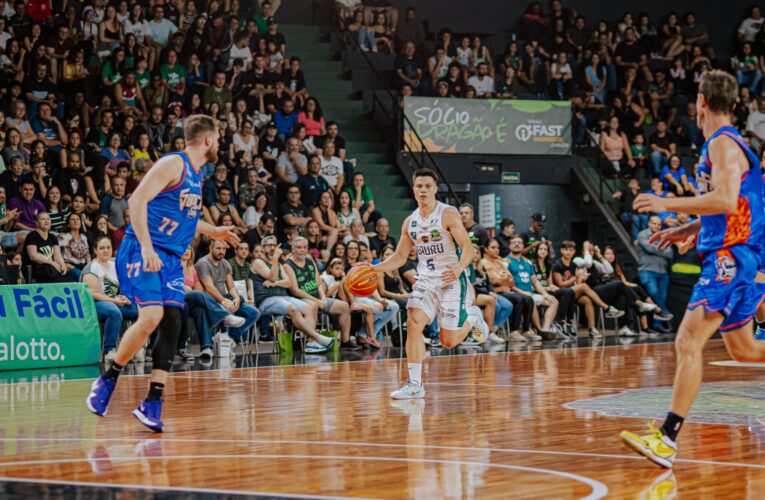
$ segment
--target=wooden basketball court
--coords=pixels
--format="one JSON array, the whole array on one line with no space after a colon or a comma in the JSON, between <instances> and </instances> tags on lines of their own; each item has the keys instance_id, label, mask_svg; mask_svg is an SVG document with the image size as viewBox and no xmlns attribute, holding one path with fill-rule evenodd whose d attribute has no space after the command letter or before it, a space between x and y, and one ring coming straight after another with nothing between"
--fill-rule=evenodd
<instances>
[{"instance_id":1,"label":"wooden basketball court","mask_svg":"<svg viewBox=\"0 0 765 500\"><path fill-rule=\"evenodd\" d=\"M188 491L192 496L241 494L274 498L580 498L623 497L668 498L676 492L689 498L710 497L762 498L765 487L765 432L757 428L765 418L765 367L706 363L702 394L679 440L680 456L672 474L623 449L617 436L622 429L641 430L649 416L663 418L675 363L672 343L428 357L426 370L427 396L421 401L392 402L388 396L405 373L405 359L394 359L173 373L166 395L164 435L151 434L129 414L146 392L147 376L122 376L106 418L92 416L83 405L91 379L0 385L0 497L68 497L135 496L146 497L149 489L165 498ZM728 360L722 341L716 340L706 350L706 362Z\"/></svg>"}]
</instances>

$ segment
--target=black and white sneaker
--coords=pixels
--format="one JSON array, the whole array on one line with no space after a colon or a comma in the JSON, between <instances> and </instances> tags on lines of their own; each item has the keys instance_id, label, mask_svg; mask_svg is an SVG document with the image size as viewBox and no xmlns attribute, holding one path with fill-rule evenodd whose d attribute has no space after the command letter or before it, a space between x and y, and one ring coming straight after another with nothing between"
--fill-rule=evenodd
<instances>
[{"instance_id":1,"label":"black and white sneaker","mask_svg":"<svg viewBox=\"0 0 765 500\"><path fill-rule=\"evenodd\" d=\"M654 319L660 321L671 321L674 317L672 314L664 311L656 311L653 315Z\"/></svg>"}]
</instances>

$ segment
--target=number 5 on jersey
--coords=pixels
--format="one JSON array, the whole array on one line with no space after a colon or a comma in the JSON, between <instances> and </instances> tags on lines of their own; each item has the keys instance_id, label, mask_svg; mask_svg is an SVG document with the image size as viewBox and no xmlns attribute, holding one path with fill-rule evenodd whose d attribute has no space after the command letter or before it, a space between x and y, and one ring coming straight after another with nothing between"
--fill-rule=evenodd
<instances>
[{"instance_id":1,"label":"number 5 on jersey","mask_svg":"<svg viewBox=\"0 0 765 500\"><path fill-rule=\"evenodd\" d=\"M158 229L161 232L171 236L178 227L179 223L167 217L162 217L162 223Z\"/></svg>"}]
</instances>

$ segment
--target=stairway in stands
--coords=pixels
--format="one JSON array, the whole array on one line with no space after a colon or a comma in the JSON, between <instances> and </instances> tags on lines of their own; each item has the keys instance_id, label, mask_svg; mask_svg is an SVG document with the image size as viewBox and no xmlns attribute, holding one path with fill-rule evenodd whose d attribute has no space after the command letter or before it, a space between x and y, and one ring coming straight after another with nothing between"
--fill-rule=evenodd
<instances>
[{"instance_id":1,"label":"stairway in stands","mask_svg":"<svg viewBox=\"0 0 765 500\"><path fill-rule=\"evenodd\" d=\"M279 29L285 35L288 57L296 56L300 58L308 90L319 101L326 121L338 121L341 136L346 140L347 158L357 160L356 170L365 174L367 184L374 190L376 208L390 221L391 234L398 238L403 221L416 206L398 167L390 160L385 143L373 122L363 114L363 103L359 92L353 92L352 82L344 77L342 63L331 54L328 37L320 33L318 26L281 24Z\"/></svg>"}]
</instances>

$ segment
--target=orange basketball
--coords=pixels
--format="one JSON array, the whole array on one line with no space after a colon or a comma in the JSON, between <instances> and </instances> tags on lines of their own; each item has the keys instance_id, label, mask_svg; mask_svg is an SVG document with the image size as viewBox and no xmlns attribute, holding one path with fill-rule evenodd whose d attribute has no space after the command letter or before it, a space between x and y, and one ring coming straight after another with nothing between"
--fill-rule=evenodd
<instances>
[{"instance_id":1,"label":"orange basketball","mask_svg":"<svg viewBox=\"0 0 765 500\"><path fill-rule=\"evenodd\" d=\"M347 275L345 281L348 291L355 296L360 297L366 297L374 293L377 288L377 276L370 266L366 265L361 265L352 268Z\"/></svg>"}]
</instances>

